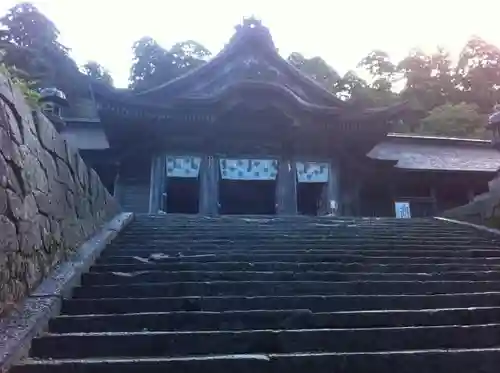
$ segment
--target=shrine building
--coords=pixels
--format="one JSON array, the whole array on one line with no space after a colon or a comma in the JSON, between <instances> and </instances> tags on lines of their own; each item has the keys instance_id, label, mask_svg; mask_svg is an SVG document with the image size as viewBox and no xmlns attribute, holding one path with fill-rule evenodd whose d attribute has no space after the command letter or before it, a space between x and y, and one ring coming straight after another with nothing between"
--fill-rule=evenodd
<instances>
[{"instance_id":1,"label":"shrine building","mask_svg":"<svg viewBox=\"0 0 500 373\"><path fill-rule=\"evenodd\" d=\"M364 108L338 98L291 65L279 55L267 28L256 22L241 26L223 50L204 65L176 79L142 92L112 88L92 82L90 99L83 100L62 113L67 125L60 131L68 142L78 147L86 162L95 168L108 188L119 200L125 210L138 213L227 214L333 215L358 216L395 216L395 203L407 203L413 216L431 216L449 208L467 203L477 195L488 190L488 184L500 166L500 154L489 141L418 136L390 133L391 125L403 115L406 106L402 104L383 108Z\"/></svg>"}]
</instances>

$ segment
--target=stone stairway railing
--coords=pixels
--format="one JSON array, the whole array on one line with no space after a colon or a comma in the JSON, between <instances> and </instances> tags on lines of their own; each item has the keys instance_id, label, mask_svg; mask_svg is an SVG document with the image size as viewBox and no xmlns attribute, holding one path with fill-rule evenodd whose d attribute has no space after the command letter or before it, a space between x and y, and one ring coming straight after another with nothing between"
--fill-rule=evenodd
<instances>
[{"instance_id":1,"label":"stone stairway railing","mask_svg":"<svg viewBox=\"0 0 500 373\"><path fill-rule=\"evenodd\" d=\"M469 222L494 228L500 228L500 176L497 176L496 178L489 182L489 191L475 197L474 200L467 204L444 212L443 217Z\"/></svg>"}]
</instances>

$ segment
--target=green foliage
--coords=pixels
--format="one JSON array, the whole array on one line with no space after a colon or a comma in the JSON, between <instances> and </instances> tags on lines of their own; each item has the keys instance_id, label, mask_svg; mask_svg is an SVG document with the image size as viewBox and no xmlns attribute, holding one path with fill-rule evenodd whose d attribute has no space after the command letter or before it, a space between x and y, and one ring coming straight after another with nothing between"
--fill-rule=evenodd
<instances>
[{"instance_id":1,"label":"green foliage","mask_svg":"<svg viewBox=\"0 0 500 373\"><path fill-rule=\"evenodd\" d=\"M295 52L288 57L288 62L327 89L331 91L340 79L340 75L320 57L314 57L310 59L305 58L302 54Z\"/></svg>"},{"instance_id":2,"label":"green foliage","mask_svg":"<svg viewBox=\"0 0 500 373\"><path fill-rule=\"evenodd\" d=\"M418 133L429 135L445 136L478 138L486 136L485 129L486 117L477 112L478 109L476 104L463 103L455 104L449 103L433 108L426 117L421 120L420 125L418 129Z\"/></svg>"},{"instance_id":3,"label":"green foliage","mask_svg":"<svg viewBox=\"0 0 500 373\"><path fill-rule=\"evenodd\" d=\"M391 61L387 53L380 50L375 50L371 52L358 63L358 68L363 68L369 72L374 79L372 87L378 90L388 91L392 89L392 82L397 72L397 68Z\"/></svg>"},{"instance_id":4,"label":"green foliage","mask_svg":"<svg viewBox=\"0 0 500 373\"><path fill-rule=\"evenodd\" d=\"M38 107L38 101L40 97L39 93L33 88L34 82L27 80L23 79L19 72L12 68L8 68L4 63L0 63L0 74L8 77L11 81L23 94L26 100L31 107L34 108Z\"/></svg>"},{"instance_id":5,"label":"green foliage","mask_svg":"<svg viewBox=\"0 0 500 373\"><path fill-rule=\"evenodd\" d=\"M134 57L129 80L129 87L138 91L146 90L157 86L169 81L198 67L205 63L211 52L202 45L192 40L177 43L167 50L162 47L153 39L149 37L144 37L134 43L133 48Z\"/></svg>"},{"instance_id":6,"label":"green foliage","mask_svg":"<svg viewBox=\"0 0 500 373\"><path fill-rule=\"evenodd\" d=\"M114 85L113 80L109 71L97 62L93 61L89 61L89 62L82 66L83 73L93 79L104 83L112 87Z\"/></svg>"},{"instance_id":7,"label":"green foliage","mask_svg":"<svg viewBox=\"0 0 500 373\"><path fill-rule=\"evenodd\" d=\"M81 92L82 85L81 74L76 63L69 57L69 49L58 41L59 31L51 20L46 17L33 5L29 3L20 3L9 10L6 15L0 18L0 26L3 31L0 35L0 47L2 51L2 61L8 67L21 71L40 87L57 87L69 95Z\"/></svg>"}]
</instances>

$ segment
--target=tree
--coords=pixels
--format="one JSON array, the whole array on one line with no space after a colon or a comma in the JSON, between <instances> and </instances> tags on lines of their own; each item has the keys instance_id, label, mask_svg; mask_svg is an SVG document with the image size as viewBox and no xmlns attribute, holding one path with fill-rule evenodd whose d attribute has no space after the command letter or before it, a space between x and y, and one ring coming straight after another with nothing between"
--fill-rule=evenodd
<instances>
[{"instance_id":1,"label":"tree","mask_svg":"<svg viewBox=\"0 0 500 373\"><path fill-rule=\"evenodd\" d=\"M308 59L301 54L293 51L288 58L288 62L321 85L327 90L331 91L335 85L340 79L340 75L320 57L315 57Z\"/></svg>"},{"instance_id":2,"label":"tree","mask_svg":"<svg viewBox=\"0 0 500 373\"><path fill-rule=\"evenodd\" d=\"M432 109L426 117L421 120L417 133L428 135L448 136L459 137L486 137L486 124L487 120L485 116L478 113L478 107L474 104L465 103L453 104L448 103Z\"/></svg>"},{"instance_id":3,"label":"tree","mask_svg":"<svg viewBox=\"0 0 500 373\"><path fill-rule=\"evenodd\" d=\"M203 45L191 40L177 43L168 50L164 49L153 39L149 37L144 37L134 43L133 47L134 57L129 80L129 87L135 90L144 90L149 89L169 81L187 72L204 64L211 53Z\"/></svg>"},{"instance_id":4,"label":"tree","mask_svg":"<svg viewBox=\"0 0 500 373\"><path fill-rule=\"evenodd\" d=\"M54 86L68 94L82 88L81 77L78 67L69 55L69 49L58 42L59 31L51 20L41 13L36 7L29 3L20 3L9 10L4 17L0 18L0 24L3 28L0 40L4 52L3 61L6 66L24 72L32 78L36 78L39 86Z\"/></svg>"},{"instance_id":5,"label":"tree","mask_svg":"<svg viewBox=\"0 0 500 373\"><path fill-rule=\"evenodd\" d=\"M404 80L404 87L400 94L402 99L408 102L412 109L412 113L405 120L408 127L414 130L420 125L420 120L426 116L433 108L449 103L459 103L456 88L456 79L449 54L443 48L439 48L436 52L430 55L426 54L419 50L412 50L409 55L399 62L396 69Z\"/></svg>"},{"instance_id":6,"label":"tree","mask_svg":"<svg viewBox=\"0 0 500 373\"><path fill-rule=\"evenodd\" d=\"M438 50L438 52L432 55L428 55L419 50L414 50L398 64L398 69L405 79L405 86L401 93L402 97L409 102L416 111L427 112L437 106L442 105L449 101L452 101L454 88L451 62L447 53L443 50Z\"/></svg>"},{"instance_id":7,"label":"tree","mask_svg":"<svg viewBox=\"0 0 500 373\"><path fill-rule=\"evenodd\" d=\"M388 54L386 52L379 50L373 50L358 63L358 67L366 69L374 79L370 86L380 91L392 91L392 82L397 72L397 67L391 61Z\"/></svg>"},{"instance_id":8,"label":"tree","mask_svg":"<svg viewBox=\"0 0 500 373\"><path fill-rule=\"evenodd\" d=\"M500 49L478 37L473 37L467 43L461 52L456 71L458 83L462 99L468 102L475 103L483 114L491 111L495 105L500 99L499 86L500 88Z\"/></svg>"},{"instance_id":9,"label":"tree","mask_svg":"<svg viewBox=\"0 0 500 373\"><path fill-rule=\"evenodd\" d=\"M95 80L100 81L110 86L113 86L113 80L108 70L101 65L97 62L93 61L88 61L82 68L84 74Z\"/></svg>"},{"instance_id":10,"label":"tree","mask_svg":"<svg viewBox=\"0 0 500 373\"><path fill-rule=\"evenodd\" d=\"M333 92L340 98L360 107L377 107L395 104L398 100L398 95L390 90L377 87L377 88L372 87L368 82L360 77L353 71L348 71L337 83L334 87Z\"/></svg>"}]
</instances>

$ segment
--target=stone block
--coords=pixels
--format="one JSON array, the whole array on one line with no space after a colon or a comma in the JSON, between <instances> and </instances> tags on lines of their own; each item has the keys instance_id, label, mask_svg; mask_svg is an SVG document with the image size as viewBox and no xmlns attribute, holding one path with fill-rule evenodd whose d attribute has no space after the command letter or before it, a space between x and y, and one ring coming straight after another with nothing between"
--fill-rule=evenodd
<instances>
[{"instance_id":1,"label":"stone block","mask_svg":"<svg viewBox=\"0 0 500 373\"><path fill-rule=\"evenodd\" d=\"M50 197L46 194L42 192L38 191L34 191L33 194L34 197L38 208L41 213L46 215L48 216L52 216L53 214L53 205Z\"/></svg>"},{"instance_id":2,"label":"stone block","mask_svg":"<svg viewBox=\"0 0 500 373\"><path fill-rule=\"evenodd\" d=\"M38 137L43 147L48 151L56 155L62 159L66 158L66 149L64 141L59 135L56 130L52 124L41 112L36 113L37 121L37 129Z\"/></svg>"},{"instance_id":3,"label":"stone block","mask_svg":"<svg viewBox=\"0 0 500 373\"><path fill-rule=\"evenodd\" d=\"M4 128L7 132L13 141L14 141L18 144L22 144L23 140L20 128L18 121L18 117L16 116L17 112L15 114L9 105L1 100L0 101L0 126Z\"/></svg>"},{"instance_id":4,"label":"stone block","mask_svg":"<svg viewBox=\"0 0 500 373\"><path fill-rule=\"evenodd\" d=\"M6 160L12 160L15 146L12 140L8 134L5 129L0 127L0 153L4 156Z\"/></svg>"},{"instance_id":5,"label":"stone block","mask_svg":"<svg viewBox=\"0 0 500 373\"><path fill-rule=\"evenodd\" d=\"M17 220L21 220L23 215L23 202L22 197L11 190L7 190L6 193L7 193L8 205L10 210L12 214Z\"/></svg>"},{"instance_id":6,"label":"stone block","mask_svg":"<svg viewBox=\"0 0 500 373\"><path fill-rule=\"evenodd\" d=\"M7 166L7 187L8 187L12 190L19 195L22 195L24 192L24 188L21 183L20 179L16 173L13 168L8 165ZM1 183L1 178L0 181Z\"/></svg>"},{"instance_id":7,"label":"stone block","mask_svg":"<svg viewBox=\"0 0 500 373\"><path fill-rule=\"evenodd\" d=\"M0 215L0 251L1 249L0 255L6 252L13 252L18 250L19 246L16 227L14 223L8 218L4 215Z\"/></svg>"},{"instance_id":8,"label":"stone block","mask_svg":"<svg viewBox=\"0 0 500 373\"><path fill-rule=\"evenodd\" d=\"M9 203L9 207L12 214L17 220L30 220L35 218L39 212L36 201L33 195L29 194L25 197L20 196L10 190L7 190L7 198Z\"/></svg>"},{"instance_id":9,"label":"stone block","mask_svg":"<svg viewBox=\"0 0 500 373\"><path fill-rule=\"evenodd\" d=\"M9 184L9 167L4 157L0 153L0 186L4 188L6 188Z\"/></svg>"},{"instance_id":10,"label":"stone block","mask_svg":"<svg viewBox=\"0 0 500 373\"><path fill-rule=\"evenodd\" d=\"M28 104L24 98L24 96L20 89L14 86L12 92L16 110L22 121L22 125L19 126L20 130L23 134L27 131L31 131L36 132L35 126L33 118L33 110Z\"/></svg>"},{"instance_id":11,"label":"stone block","mask_svg":"<svg viewBox=\"0 0 500 373\"><path fill-rule=\"evenodd\" d=\"M47 190L40 189L41 185L37 189L45 192L49 192L53 187L53 186L56 181L57 177L57 172L56 163L53 156L47 151L43 150L40 154L39 161L41 165L45 172L47 179Z\"/></svg>"},{"instance_id":12,"label":"stone block","mask_svg":"<svg viewBox=\"0 0 500 373\"><path fill-rule=\"evenodd\" d=\"M45 216L39 214L36 218L36 223L39 229L42 241L43 246L46 248L50 245L52 238L51 232L50 223L49 219Z\"/></svg>"},{"instance_id":13,"label":"stone block","mask_svg":"<svg viewBox=\"0 0 500 373\"><path fill-rule=\"evenodd\" d=\"M59 222L52 218L50 220L49 218L50 230L50 231L54 241L60 242L62 239L62 234L61 227Z\"/></svg>"},{"instance_id":14,"label":"stone block","mask_svg":"<svg viewBox=\"0 0 500 373\"><path fill-rule=\"evenodd\" d=\"M69 167L68 166L63 160L59 159L58 158L56 163L58 172L57 177L57 178L61 183L65 184L68 188L72 190L75 188L74 185L74 180L71 172Z\"/></svg>"},{"instance_id":15,"label":"stone block","mask_svg":"<svg viewBox=\"0 0 500 373\"><path fill-rule=\"evenodd\" d=\"M66 157L68 164L69 167L74 175L78 174L78 163L77 157L79 157L78 151L74 148L66 141L65 140L66 152L67 153Z\"/></svg>"},{"instance_id":16,"label":"stone block","mask_svg":"<svg viewBox=\"0 0 500 373\"><path fill-rule=\"evenodd\" d=\"M13 89L12 84L9 79L5 76L1 74L0 75L0 97L5 97L3 98L12 102L13 102L12 87Z\"/></svg>"},{"instance_id":17,"label":"stone block","mask_svg":"<svg viewBox=\"0 0 500 373\"><path fill-rule=\"evenodd\" d=\"M34 220L28 221L22 221L18 223L19 237L19 243L20 249L22 253L29 257L33 252L41 249L43 244L40 228L38 225L38 221Z\"/></svg>"},{"instance_id":18,"label":"stone block","mask_svg":"<svg viewBox=\"0 0 500 373\"><path fill-rule=\"evenodd\" d=\"M48 179L44 169L41 165L37 157L29 151L31 150L23 145L19 147L21 152L24 164L21 172L24 183L25 191L29 192L37 190L44 191L48 191Z\"/></svg>"},{"instance_id":19,"label":"stone block","mask_svg":"<svg viewBox=\"0 0 500 373\"><path fill-rule=\"evenodd\" d=\"M0 187L0 215L5 215L6 212L8 207L8 199L6 190Z\"/></svg>"},{"instance_id":20,"label":"stone block","mask_svg":"<svg viewBox=\"0 0 500 373\"><path fill-rule=\"evenodd\" d=\"M82 187L86 190L88 190L89 183L88 182L89 177L88 174L88 169L85 163L82 158L79 155L77 158L77 164L78 178Z\"/></svg>"}]
</instances>

